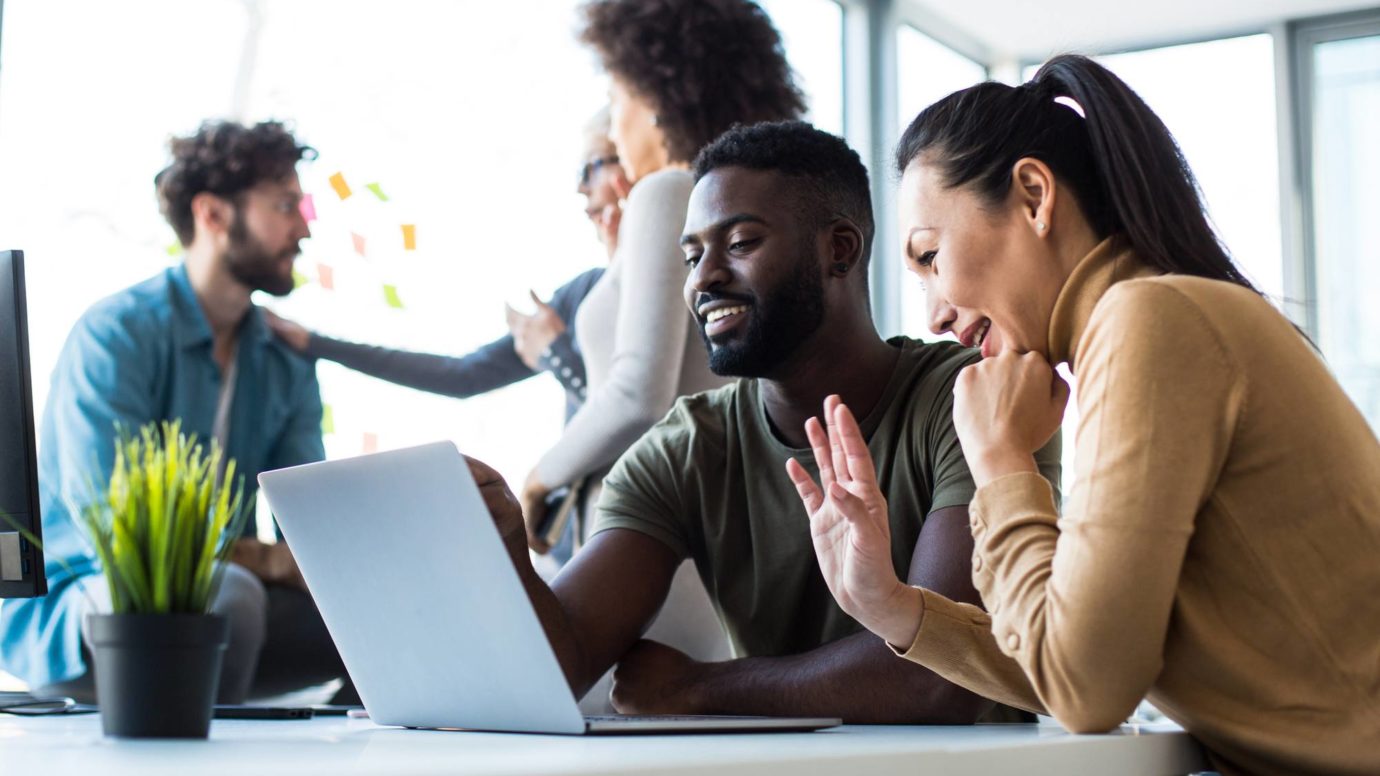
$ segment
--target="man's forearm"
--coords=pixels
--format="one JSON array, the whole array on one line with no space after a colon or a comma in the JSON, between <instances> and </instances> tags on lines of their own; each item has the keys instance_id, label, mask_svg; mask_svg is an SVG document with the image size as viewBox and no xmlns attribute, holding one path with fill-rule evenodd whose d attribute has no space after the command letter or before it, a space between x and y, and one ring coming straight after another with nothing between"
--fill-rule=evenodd
<instances>
[{"instance_id":1,"label":"man's forearm","mask_svg":"<svg viewBox=\"0 0 1380 776\"><path fill-rule=\"evenodd\" d=\"M567 680L576 698L582 697L599 677L590 677L585 652L559 599L548 585L535 571L529 561L524 568L519 565L519 575L548 640Z\"/></svg>"},{"instance_id":2,"label":"man's forearm","mask_svg":"<svg viewBox=\"0 0 1380 776\"><path fill-rule=\"evenodd\" d=\"M701 713L806 716L836 716L854 724L970 724L992 707L992 702L960 688L918 665L900 659L876 636L865 631L799 655L765 658L748 658L702 665L700 679L695 683L693 704Z\"/></svg>"}]
</instances>

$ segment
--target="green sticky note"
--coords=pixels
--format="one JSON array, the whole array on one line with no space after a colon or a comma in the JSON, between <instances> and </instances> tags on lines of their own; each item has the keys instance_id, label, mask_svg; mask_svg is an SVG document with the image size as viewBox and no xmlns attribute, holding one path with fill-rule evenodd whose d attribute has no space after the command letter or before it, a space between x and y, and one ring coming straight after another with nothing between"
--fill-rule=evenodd
<instances>
[{"instance_id":1,"label":"green sticky note","mask_svg":"<svg viewBox=\"0 0 1380 776\"><path fill-rule=\"evenodd\" d=\"M391 307L397 309L404 309L404 305L400 298L396 286L385 284L383 288L386 302Z\"/></svg>"},{"instance_id":2,"label":"green sticky note","mask_svg":"<svg viewBox=\"0 0 1380 776\"><path fill-rule=\"evenodd\" d=\"M183 253L183 246L179 243L175 242L167 246L166 251L169 256L176 257Z\"/></svg>"},{"instance_id":3,"label":"green sticky note","mask_svg":"<svg viewBox=\"0 0 1380 776\"><path fill-rule=\"evenodd\" d=\"M309 282L309 278L305 275L294 268L293 273L294 289L299 288L305 285Z\"/></svg>"},{"instance_id":4,"label":"green sticky note","mask_svg":"<svg viewBox=\"0 0 1380 776\"><path fill-rule=\"evenodd\" d=\"M379 183L368 183L367 187L380 201L387 202L389 201L389 197L384 193Z\"/></svg>"},{"instance_id":5,"label":"green sticky note","mask_svg":"<svg viewBox=\"0 0 1380 776\"><path fill-rule=\"evenodd\" d=\"M323 404L322 411L322 420L321 425L323 434L333 434L335 430L333 418L333 411L331 405L327 404Z\"/></svg>"}]
</instances>

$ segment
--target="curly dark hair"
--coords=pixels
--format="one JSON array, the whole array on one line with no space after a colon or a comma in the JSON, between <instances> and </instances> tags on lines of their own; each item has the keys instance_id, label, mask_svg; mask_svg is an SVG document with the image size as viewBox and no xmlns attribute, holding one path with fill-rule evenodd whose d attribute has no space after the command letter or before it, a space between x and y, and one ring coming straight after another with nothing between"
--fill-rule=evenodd
<instances>
[{"instance_id":1,"label":"curly dark hair","mask_svg":"<svg viewBox=\"0 0 1380 776\"><path fill-rule=\"evenodd\" d=\"M169 142L172 163L156 175L154 180L160 209L184 247L194 240L194 227L190 203L196 194L207 192L232 200L238 207L242 193L261 182L281 180L291 175L298 160L316 158L316 149L299 143L283 123L275 121L261 122L249 127L230 121L205 121L192 136L172 138Z\"/></svg>"},{"instance_id":2,"label":"curly dark hair","mask_svg":"<svg viewBox=\"0 0 1380 776\"><path fill-rule=\"evenodd\" d=\"M579 39L595 49L605 69L650 103L665 136L669 157L675 162L690 162L698 150L734 124L799 118L806 109L803 95L794 82L779 35L764 10L748 0L594 0L583 7L584 26Z\"/></svg>"},{"instance_id":3,"label":"curly dark hair","mask_svg":"<svg viewBox=\"0 0 1380 776\"><path fill-rule=\"evenodd\" d=\"M853 221L864 234L863 263L867 262L875 230L868 173L859 156L844 140L801 121L782 121L734 127L703 148L694 161L693 170L696 182L716 168L731 167L774 171L799 181L792 189L800 212L811 220L812 226L821 227L841 215Z\"/></svg>"}]
</instances>

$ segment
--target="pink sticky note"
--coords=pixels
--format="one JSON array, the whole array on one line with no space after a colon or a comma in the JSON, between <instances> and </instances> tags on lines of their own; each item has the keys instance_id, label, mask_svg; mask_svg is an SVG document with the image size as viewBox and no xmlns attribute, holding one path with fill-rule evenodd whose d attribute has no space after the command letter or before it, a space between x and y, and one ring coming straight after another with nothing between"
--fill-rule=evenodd
<instances>
[{"instance_id":1,"label":"pink sticky note","mask_svg":"<svg viewBox=\"0 0 1380 776\"><path fill-rule=\"evenodd\" d=\"M363 435L363 453L368 454L377 452L378 448L378 438L376 433L366 431Z\"/></svg>"},{"instance_id":2,"label":"pink sticky note","mask_svg":"<svg viewBox=\"0 0 1380 776\"><path fill-rule=\"evenodd\" d=\"M329 265L323 264L317 264L317 273L320 286L325 290L333 290L333 270Z\"/></svg>"},{"instance_id":3,"label":"pink sticky note","mask_svg":"<svg viewBox=\"0 0 1380 776\"><path fill-rule=\"evenodd\" d=\"M315 221L317 217L312 196L311 194L305 194L299 202L299 208L305 221L310 222Z\"/></svg>"},{"instance_id":4,"label":"pink sticky note","mask_svg":"<svg viewBox=\"0 0 1380 776\"><path fill-rule=\"evenodd\" d=\"M366 241L364 237L356 233L351 233L351 236L355 252L362 256L366 256Z\"/></svg>"}]
</instances>

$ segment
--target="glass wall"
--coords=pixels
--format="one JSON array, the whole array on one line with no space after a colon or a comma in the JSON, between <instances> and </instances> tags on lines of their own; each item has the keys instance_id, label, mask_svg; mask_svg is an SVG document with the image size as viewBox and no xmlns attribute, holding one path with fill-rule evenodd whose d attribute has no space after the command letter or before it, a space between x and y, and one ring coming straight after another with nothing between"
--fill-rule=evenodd
<instances>
[{"instance_id":1,"label":"glass wall","mask_svg":"<svg viewBox=\"0 0 1380 776\"><path fill-rule=\"evenodd\" d=\"M843 7L834 0L761 0L760 5L769 14L782 37L788 60L809 103L808 120L820 129L842 136L844 129L843 68Z\"/></svg>"},{"instance_id":2,"label":"glass wall","mask_svg":"<svg viewBox=\"0 0 1380 776\"><path fill-rule=\"evenodd\" d=\"M38 413L47 395L48 377L72 323L94 302L179 260L175 237L158 212L151 180L165 162L167 137L192 132L203 118L288 119L321 156L300 170L317 215L297 266L303 285L287 300L260 300L292 319L339 337L424 351L462 354L505 333L503 304L529 308L528 288L543 294L605 259L574 188L583 124L604 103L607 85L592 54L574 40L577 0L527 0L521 3L400 1L384 7L368 0L149 0L133 7L96 0L7 0L0 76L0 234L28 254L32 352ZM326 451L333 458L447 437L518 483L560 432L563 401L555 381L541 378L465 402L409 391L322 361L318 369L328 413ZM764 4L781 28L790 61L811 101L812 119L829 131L842 132L842 8L832 0L779 0ZM328 181L340 173L354 193L342 200Z\"/></svg>"},{"instance_id":3,"label":"glass wall","mask_svg":"<svg viewBox=\"0 0 1380 776\"><path fill-rule=\"evenodd\" d=\"M1312 201L1315 310L1320 346L1341 383L1375 429L1380 429L1380 218L1380 190L1375 186L1380 177L1380 31L1368 36L1320 42L1303 54L1312 58L1311 101L1311 138Z\"/></svg>"},{"instance_id":4,"label":"glass wall","mask_svg":"<svg viewBox=\"0 0 1380 776\"><path fill-rule=\"evenodd\" d=\"M1105 56L1097 59L1128 83L1162 119L1178 141L1184 155L1197 177L1214 224L1235 258L1255 284L1277 301L1284 295L1284 271L1279 196L1279 173L1273 38L1268 33Z\"/></svg>"}]
</instances>

